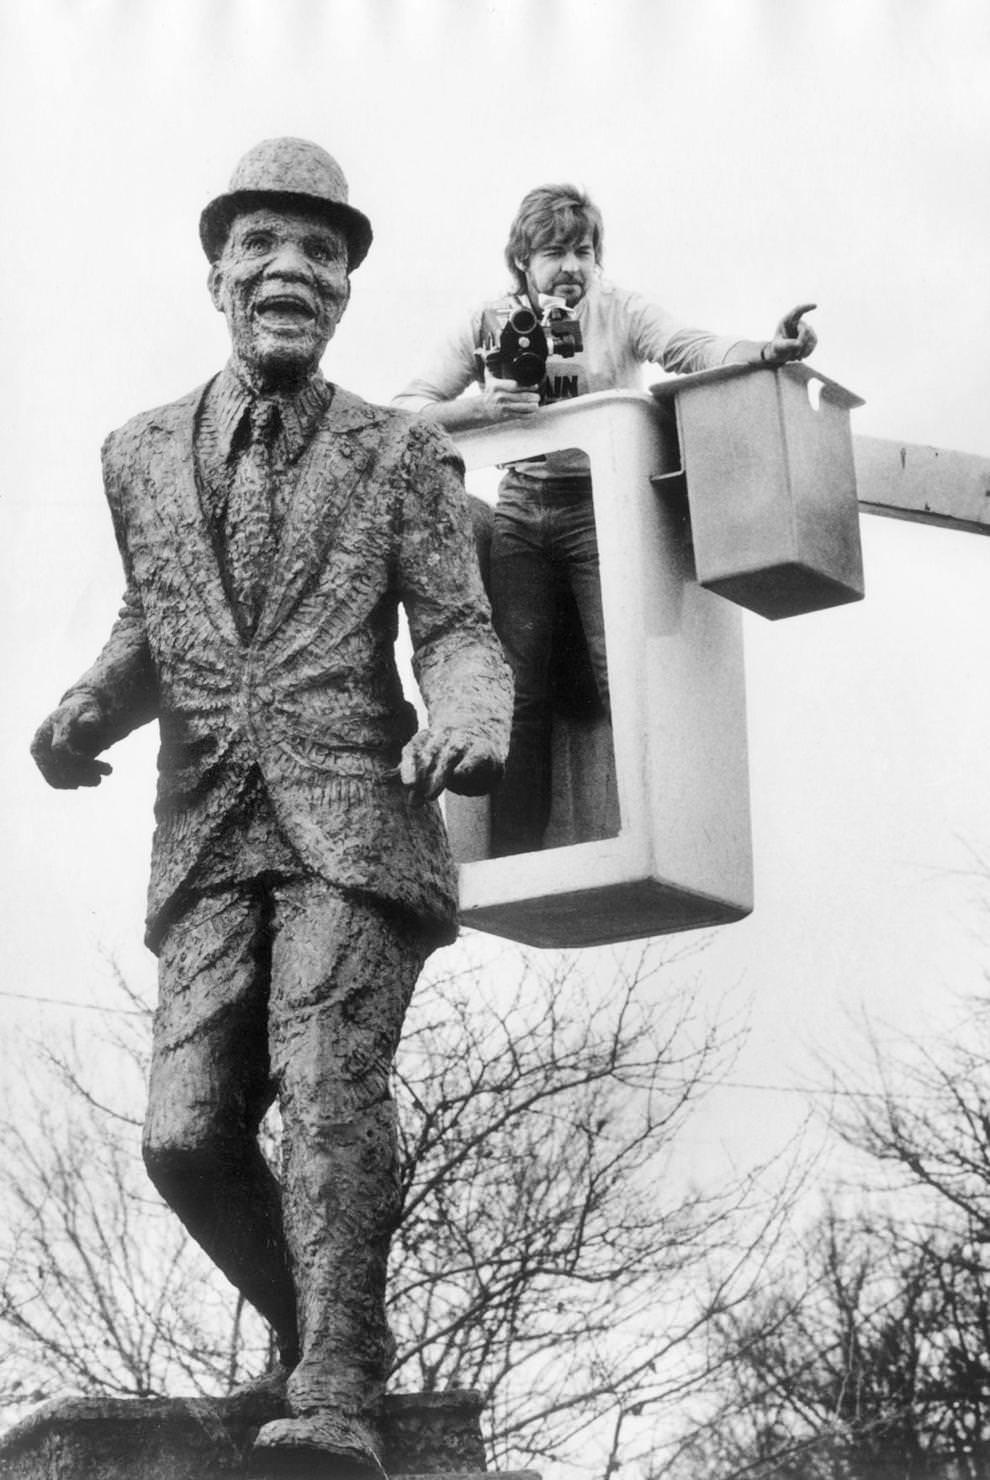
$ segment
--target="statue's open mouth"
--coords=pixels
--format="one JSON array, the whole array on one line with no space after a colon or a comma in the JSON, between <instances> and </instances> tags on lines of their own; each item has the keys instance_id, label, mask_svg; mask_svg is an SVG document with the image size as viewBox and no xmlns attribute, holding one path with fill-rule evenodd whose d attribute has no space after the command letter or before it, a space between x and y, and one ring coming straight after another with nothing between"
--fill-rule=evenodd
<instances>
[{"instance_id":1,"label":"statue's open mouth","mask_svg":"<svg viewBox=\"0 0 990 1480\"><path fill-rule=\"evenodd\" d=\"M263 300L256 305L256 314L267 323L273 324L280 323L298 325L310 324L316 316L312 306L304 299L288 295L272 296Z\"/></svg>"}]
</instances>

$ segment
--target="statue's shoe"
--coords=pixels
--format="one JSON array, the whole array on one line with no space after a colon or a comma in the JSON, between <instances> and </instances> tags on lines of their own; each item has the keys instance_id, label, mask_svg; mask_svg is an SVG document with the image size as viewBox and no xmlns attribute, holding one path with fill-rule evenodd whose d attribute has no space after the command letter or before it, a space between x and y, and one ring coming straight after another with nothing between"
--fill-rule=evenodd
<instances>
[{"instance_id":1,"label":"statue's shoe","mask_svg":"<svg viewBox=\"0 0 990 1480\"><path fill-rule=\"evenodd\" d=\"M267 1480L281 1480L285 1477L295 1477L299 1480L388 1480L379 1457L380 1445L377 1433L357 1418L327 1412L308 1416L273 1420L261 1427L250 1457L249 1474Z\"/></svg>"}]
</instances>

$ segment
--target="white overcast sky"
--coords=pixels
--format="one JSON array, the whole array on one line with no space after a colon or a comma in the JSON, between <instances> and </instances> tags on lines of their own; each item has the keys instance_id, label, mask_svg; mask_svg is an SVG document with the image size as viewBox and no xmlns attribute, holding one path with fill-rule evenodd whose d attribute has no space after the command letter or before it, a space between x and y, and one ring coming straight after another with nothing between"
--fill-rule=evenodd
<instances>
[{"instance_id":1,"label":"white overcast sky","mask_svg":"<svg viewBox=\"0 0 990 1480\"><path fill-rule=\"evenodd\" d=\"M120 596L120 572L100 488L98 450L105 432L136 412L181 394L217 369L227 351L224 326L207 299L197 217L248 145L277 133L314 137L338 156L377 236L324 369L369 399L387 400L416 368L426 343L467 305L503 286L501 247L519 197L536 183L569 178L588 187L605 212L607 274L704 327L762 338L793 302L816 300L821 346L814 365L866 398L853 431L989 455L990 8L976 0L432 0L5 0L0 12L0 173L4 189L0 482L4 550L0 988L33 999L108 1000L101 948L145 981L152 970L140 947L155 749L150 733L119 747L112 779L96 793L57 794L45 788L26 755L31 731L100 646ZM986 954L972 853L990 850L986 597L990 540L875 519L863 519L868 597L861 605L779 624L746 617L757 908L750 921L723 929L696 963L706 991L736 988L752 997L752 1035L737 1077L755 1084L800 1084L812 1049L839 1051L859 1005L907 1027L943 1013L954 992L979 988ZM762 1144L794 1097L741 1089L704 1134ZM3 996L0 1021L63 1022L72 1008L36 1009Z\"/></svg>"}]
</instances>

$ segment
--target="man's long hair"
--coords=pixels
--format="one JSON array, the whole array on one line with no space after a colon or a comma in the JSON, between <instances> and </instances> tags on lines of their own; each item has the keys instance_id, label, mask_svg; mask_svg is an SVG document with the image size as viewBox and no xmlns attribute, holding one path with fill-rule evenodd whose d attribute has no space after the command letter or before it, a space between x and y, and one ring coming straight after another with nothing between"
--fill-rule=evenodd
<instances>
[{"instance_id":1,"label":"man's long hair","mask_svg":"<svg viewBox=\"0 0 990 1480\"><path fill-rule=\"evenodd\" d=\"M571 184L552 184L534 188L524 197L512 223L504 256L518 291L525 291L525 275L517 266L517 261L526 264L533 252L541 250L554 241L570 246L579 242L590 232L597 264L601 266L603 246L603 223L600 211L587 194Z\"/></svg>"}]
</instances>

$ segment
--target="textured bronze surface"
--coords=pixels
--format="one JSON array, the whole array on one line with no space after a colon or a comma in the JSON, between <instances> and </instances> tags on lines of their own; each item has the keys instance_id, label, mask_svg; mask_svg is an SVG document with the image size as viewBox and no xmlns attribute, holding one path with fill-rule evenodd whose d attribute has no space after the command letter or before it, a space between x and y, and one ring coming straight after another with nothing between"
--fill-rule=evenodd
<instances>
[{"instance_id":1,"label":"textured bronze surface","mask_svg":"<svg viewBox=\"0 0 990 1480\"><path fill-rule=\"evenodd\" d=\"M393 1349L384 1311L385 1262L399 1207L396 1131L388 1078L410 996L425 956L456 933L456 880L436 797L445 786L480 793L498 778L507 744L511 688L477 573L459 457L444 434L397 411L373 406L323 380L318 363L349 301L354 227L338 165L322 152L290 140L249 154L225 203L224 238L210 272L210 295L229 328L233 357L217 378L176 402L133 418L104 444L104 480L127 581L121 613L101 654L39 729L31 750L52 786L97 786L110 769L97 754L155 717L162 733L146 939L161 961L144 1157L155 1184L217 1265L272 1324L288 1375L287 1405L258 1438L256 1472L294 1473L316 1453L339 1457L352 1475L380 1475L383 1395ZM414 668L429 718L423 728L402 693L394 652L399 606L408 620ZM257 1127L277 1094L284 1124L281 1184L258 1151ZM186 1406L194 1424L209 1410Z\"/></svg>"}]
</instances>

